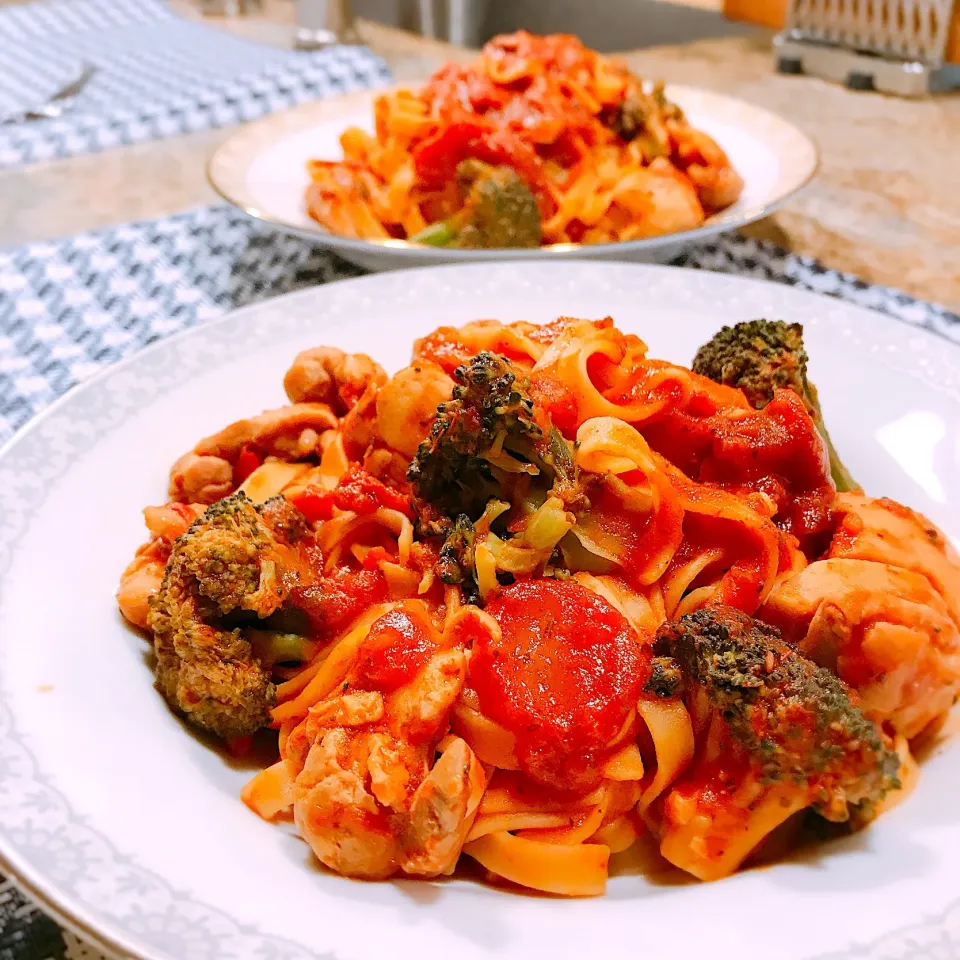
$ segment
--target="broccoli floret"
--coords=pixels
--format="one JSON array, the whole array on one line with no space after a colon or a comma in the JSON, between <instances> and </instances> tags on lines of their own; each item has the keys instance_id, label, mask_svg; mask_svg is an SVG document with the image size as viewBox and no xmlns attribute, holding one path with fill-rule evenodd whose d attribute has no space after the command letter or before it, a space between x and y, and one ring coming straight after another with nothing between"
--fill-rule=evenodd
<instances>
[{"instance_id":1,"label":"broccoli floret","mask_svg":"<svg viewBox=\"0 0 960 960\"><path fill-rule=\"evenodd\" d=\"M270 569L264 569L265 554L279 542L299 539L305 529L303 518L285 499L279 498L271 503L258 508L242 491L212 504L177 542L171 562L175 559L179 577L188 576L203 596L215 605L219 614L226 615L237 609L249 610L262 617L267 616L277 607L274 579ZM262 513L274 514L274 523L269 527Z\"/></svg>"},{"instance_id":2,"label":"broccoli floret","mask_svg":"<svg viewBox=\"0 0 960 960\"><path fill-rule=\"evenodd\" d=\"M148 623L153 632L157 662L157 686L169 702L193 724L224 738L244 736L267 724L277 693L266 668L255 654L241 624L252 618L255 623L279 610L297 581L299 567L291 553L306 531L305 520L294 507L281 497L258 507L241 491L210 506L174 544L159 592L152 600Z\"/></svg>"},{"instance_id":3,"label":"broccoli floret","mask_svg":"<svg viewBox=\"0 0 960 960\"><path fill-rule=\"evenodd\" d=\"M669 119L682 121L682 111L665 97L662 83L658 83L650 94L640 92L629 95L603 117L607 125L625 142L638 141L642 146L647 161L669 153L671 148L670 136L664 122Z\"/></svg>"},{"instance_id":4,"label":"broccoli floret","mask_svg":"<svg viewBox=\"0 0 960 960\"><path fill-rule=\"evenodd\" d=\"M849 690L836 676L803 657L795 648L782 640L778 630L728 606L702 609L660 627L654 652L675 657L687 683L702 688L711 706L722 715L734 739L745 748L761 779L768 782L788 780L810 787L813 806L827 819L844 820L850 815L850 804L867 811L890 790L898 787L899 755L885 743L876 725L852 702Z\"/></svg>"},{"instance_id":5,"label":"broccoli floret","mask_svg":"<svg viewBox=\"0 0 960 960\"><path fill-rule=\"evenodd\" d=\"M807 376L808 357L804 346L802 324L760 319L723 327L712 339L698 349L692 365L693 371L719 383L742 389L751 406L760 411L769 403L778 389L791 389L801 397L825 444L829 455L831 474L838 491L854 491L860 489L840 459L825 426L816 389Z\"/></svg>"},{"instance_id":6,"label":"broccoli floret","mask_svg":"<svg viewBox=\"0 0 960 960\"><path fill-rule=\"evenodd\" d=\"M436 573L446 584L460 584L468 596L475 595L474 526L492 501L500 501L500 506L487 521L488 525L524 498L529 505L559 497L566 510L578 510L587 504L571 450L565 438L543 418L534 419L534 403L528 395L526 382L505 358L485 351L455 371L456 384L451 401L440 404L428 438L421 443L407 473L413 488L418 533L424 537L444 537ZM510 533L501 528L501 534L509 539Z\"/></svg>"},{"instance_id":7,"label":"broccoli floret","mask_svg":"<svg viewBox=\"0 0 960 960\"><path fill-rule=\"evenodd\" d=\"M427 535L448 534L452 518L462 514L474 522L481 515L488 500L494 497L510 501L509 492L518 477L542 477L570 492L576 487L576 470L566 442L551 429L546 435L533 418L534 405L508 359L485 351L454 371L456 384L451 401L440 404L429 437L421 443L407 473L417 499L421 531Z\"/></svg>"},{"instance_id":8,"label":"broccoli floret","mask_svg":"<svg viewBox=\"0 0 960 960\"><path fill-rule=\"evenodd\" d=\"M650 675L643 688L644 692L659 699L674 699L682 694L684 686L684 680L682 672L676 660L669 656L659 656L652 658Z\"/></svg>"},{"instance_id":9,"label":"broccoli floret","mask_svg":"<svg viewBox=\"0 0 960 960\"><path fill-rule=\"evenodd\" d=\"M458 585L464 582L468 571L473 568L473 548L475 537L474 526L469 517L462 514L456 519L441 548L437 568L438 575L443 582L449 585Z\"/></svg>"},{"instance_id":10,"label":"broccoli floret","mask_svg":"<svg viewBox=\"0 0 960 960\"><path fill-rule=\"evenodd\" d=\"M466 159L457 166L457 182L465 199L462 208L447 220L432 224L410 238L414 242L443 247L474 248L534 248L540 246L542 235L541 219L536 200L529 187L512 167L492 166L473 159Z\"/></svg>"}]
</instances>

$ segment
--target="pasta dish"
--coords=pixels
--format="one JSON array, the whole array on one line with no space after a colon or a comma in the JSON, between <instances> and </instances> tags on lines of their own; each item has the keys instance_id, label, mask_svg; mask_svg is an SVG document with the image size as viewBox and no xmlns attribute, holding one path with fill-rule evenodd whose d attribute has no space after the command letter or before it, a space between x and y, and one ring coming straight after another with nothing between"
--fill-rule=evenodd
<instances>
[{"instance_id":1,"label":"pasta dish","mask_svg":"<svg viewBox=\"0 0 960 960\"><path fill-rule=\"evenodd\" d=\"M919 774L913 751L938 731L960 691L960 559L937 527L907 506L864 494L829 441L798 325L759 319L724 328L698 350L691 368L652 358L643 342L611 321L563 318L545 325L483 321L438 329L414 343L412 362L391 377L370 357L321 346L297 355L283 382L290 403L231 424L199 442L172 466L168 502L144 510L149 536L123 574L117 600L126 619L153 636L157 689L186 723L243 753L255 739L275 756L243 789L242 800L264 820L289 820L326 868L356 878L439 877L471 861L488 880L565 896L602 894L612 858L641 847L700 880L713 880L788 850L816 824L859 830L906 795Z\"/></svg>"},{"instance_id":2,"label":"pasta dish","mask_svg":"<svg viewBox=\"0 0 960 960\"><path fill-rule=\"evenodd\" d=\"M373 135L353 126L341 136L342 161L311 160L306 205L309 215L334 234L370 240L406 240L438 246L476 248L532 247L558 243L599 243L637 239L698 228L709 215L733 204L744 184L718 143L691 125L680 108L665 96L663 85L646 85L617 60L602 56L569 35L535 36L522 32L490 40L475 65L446 64L419 90L398 89L375 98Z\"/></svg>"}]
</instances>

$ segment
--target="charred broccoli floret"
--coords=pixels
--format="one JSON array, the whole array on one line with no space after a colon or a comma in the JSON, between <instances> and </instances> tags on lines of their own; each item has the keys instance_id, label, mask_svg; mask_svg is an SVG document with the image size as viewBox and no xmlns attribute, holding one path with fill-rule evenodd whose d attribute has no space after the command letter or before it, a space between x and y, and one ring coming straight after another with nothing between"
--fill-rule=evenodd
<instances>
[{"instance_id":1,"label":"charred broccoli floret","mask_svg":"<svg viewBox=\"0 0 960 960\"><path fill-rule=\"evenodd\" d=\"M675 657L687 683L702 688L711 706L722 715L734 739L745 748L762 779L768 782L789 780L810 787L813 806L829 820L847 820L851 804L867 811L890 790L898 787L899 756L885 742L876 725L853 703L849 690L836 676L803 657L796 649L782 640L778 630L728 606L697 610L659 628L655 652Z\"/></svg>"},{"instance_id":2,"label":"charred broccoli floret","mask_svg":"<svg viewBox=\"0 0 960 960\"><path fill-rule=\"evenodd\" d=\"M659 656L652 658L650 666L651 670L650 675L643 688L644 693L660 699L672 699L677 697L682 693L684 686L683 674L676 660L669 656Z\"/></svg>"},{"instance_id":3,"label":"charred broccoli floret","mask_svg":"<svg viewBox=\"0 0 960 960\"><path fill-rule=\"evenodd\" d=\"M462 584L467 576L466 571L473 569L473 549L475 537L474 525L468 516L461 514L455 521L440 550L437 572L443 582L450 585Z\"/></svg>"},{"instance_id":4,"label":"charred broccoli floret","mask_svg":"<svg viewBox=\"0 0 960 960\"><path fill-rule=\"evenodd\" d=\"M761 319L724 327L697 351L692 367L693 371L717 382L741 389L752 407L761 410L769 403L778 389L791 389L801 397L825 444L829 455L831 474L839 492L861 489L840 459L825 426L815 386L807 378L808 357L803 342L802 324Z\"/></svg>"},{"instance_id":5,"label":"charred broccoli floret","mask_svg":"<svg viewBox=\"0 0 960 960\"><path fill-rule=\"evenodd\" d=\"M528 395L526 382L505 358L485 351L455 371L456 384L451 401L440 404L428 438L421 443L407 473L413 489L418 531L424 537L444 537L436 573L447 584L459 584L469 597L476 593L476 573L474 559L475 524L489 507L492 511L485 521L486 530L517 503L525 502L530 510L556 497L568 511L587 505L569 444L547 419L534 417L534 403ZM498 530L504 538L511 537L504 518Z\"/></svg>"},{"instance_id":6,"label":"charred broccoli floret","mask_svg":"<svg viewBox=\"0 0 960 960\"><path fill-rule=\"evenodd\" d=\"M629 142L637 140L641 143L648 161L670 152L670 138L664 120L683 120L681 109L666 98L663 83L658 83L651 93L636 93L628 96L603 117L609 127L623 140Z\"/></svg>"},{"instance_id":7,"label":"charred broccoli floret","mask_svg":"<svg viewBox=\"0 0 960 960\"><path fill-rule=\"evenodd\" d=\"M281 607L297 580L299 565L293 561L293 548L306 532L306 522L296 509L280 496L258 507L240 491L210 506L173 545L160 590L152 600L148 623L153 632L157 663L157 687L169 702L196 726L227 739L249 734L267 723L277 695L267 669L244 634L243 626L248 620L258 625ZM257 648L264 651L262 635Z\"/></svg>"},{"instance_id":8,"label":"charred broccoli floret","mask_svg":"<svg viewBox=\"0 0 960 960\"><path fill-rule=\"evenodd\" d=\"M474 159L466 159L457 166L457 182L465 199L462 208L449 219L432 224L410 238L414 242L443 247L475 248L531 248L540 246L542 234L541 219L536 200L529 187L514 169L508 166L492 166Z\"/></svg>"},{"instance_id":9,"label":"charred broccoli floret","mask_svg":"<svg viewBox=\"0 0 960 960\"><path fill-rule=\"evenodd\" d=\"M546 477L547 483L567 489L576 486L576 470L567 443L553 430L546 434L533 418L534 405L508 359L485 351L455 371L456 384L451 401L440 404L429 437L421 443L407 473L418 502L421 531L430 534L448 534L452 517L463 514L471 521L478 519L491 497L509 500L508 492L518 476Z\"/></svg>"}]
</instances>

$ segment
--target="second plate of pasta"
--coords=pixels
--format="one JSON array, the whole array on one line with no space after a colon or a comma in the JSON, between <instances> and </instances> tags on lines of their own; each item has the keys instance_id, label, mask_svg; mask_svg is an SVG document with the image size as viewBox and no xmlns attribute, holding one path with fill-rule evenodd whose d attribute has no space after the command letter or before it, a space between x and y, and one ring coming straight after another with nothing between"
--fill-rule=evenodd
<instances>
[{"instance_id":1,"label":"second plate of pasta","mask_svg":"<svg viewBox=\"0 0 960 960\"><path fill-rule=\"evenodd\" d=\"M423 85L359 93L309 104L251 123L229 138L214 154L207 169L212 186L227 200L253 217L326 244L346 259L370 269L492 259L577 257L665 262L694 241L766 217L813 178L818 164L816 147L798 128L760 107L707 90L642 80L616 60L596 54L571 37L536 37L522 34L494 39L474 66L446 65ZM537 71L518 80L513 62L520 50Z\"/></svg>"}]
</instances>

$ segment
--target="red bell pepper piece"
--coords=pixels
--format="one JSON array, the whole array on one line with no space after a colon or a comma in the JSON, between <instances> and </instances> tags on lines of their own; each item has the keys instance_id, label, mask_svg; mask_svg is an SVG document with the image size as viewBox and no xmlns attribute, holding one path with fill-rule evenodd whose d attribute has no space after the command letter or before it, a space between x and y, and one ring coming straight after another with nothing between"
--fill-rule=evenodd
<instances>
[{"instance_id":1,"label":"red bell pepper piece","mask_svg":"<svg viewBox=\"0 0 960 960\"><path fill-rule=\"evenodd\" d=\"M262 465L262 459L258 453L249 445L244 445L239 454L234 468L233 475L234 480L237 484L241 484L258 468Z\"/></svg>"}]
</instances>

